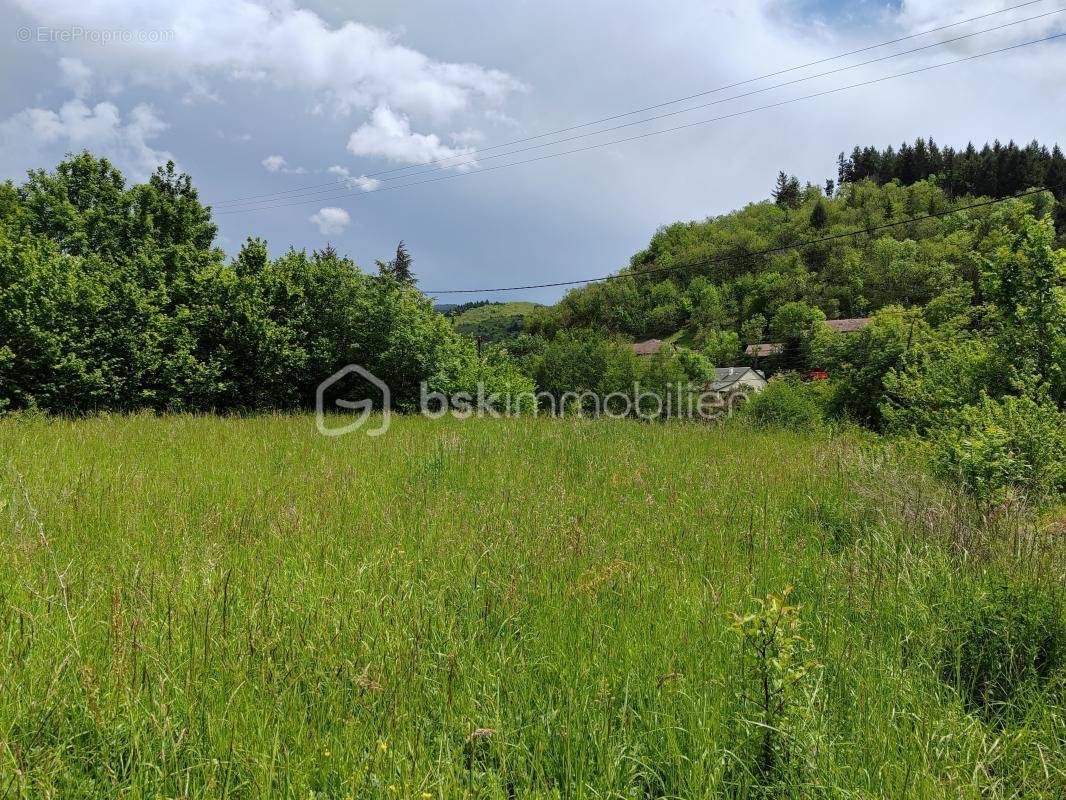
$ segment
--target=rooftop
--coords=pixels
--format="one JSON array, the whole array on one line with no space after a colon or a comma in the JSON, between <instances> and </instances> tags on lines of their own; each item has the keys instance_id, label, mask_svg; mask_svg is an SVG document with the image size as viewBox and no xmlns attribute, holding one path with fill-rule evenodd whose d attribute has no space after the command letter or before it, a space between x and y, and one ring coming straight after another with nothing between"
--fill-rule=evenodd
<instances>
[{"instance_id":1,"label":"rooftop","mask_svg":"<svg viewBox=\"0 0 1066 800\"><path fill-rule=\"evenodd\" d=\"M709 390L721 392L726 390L742 379L747 373L752 373L759 378L765 380L765 377L761 371L745 366L738 366L734 367L715 368L715 377L709 384Z\"/></svg>"},{"instance_id":2,"label":"rooftop","mask_svg":"<svg viewBox=\"0 0 1066 800\"><path fill-rule=\"evenodd\" d=\"M638 356L649 355L656 353L661 349L663 342L657 339L652 339L643 342L635 343L631 345Z\"/></svg>"},{"instance_id":3,"label":"rooftop","mask_svg":"<svg viewBox=\"0 0 1066 800\"><path fill-rule=\"evenodd\" d=\"M850 318L831 320L826 320L825 324L833 331L839 333L845 333L854 332L860 330L868 325L870 321L869 317L861 318Z\"/></svg>"},{"instance_id":4,"label":"rooftop","mask_svg":"<svg viewBox=\"0 0 1066 800\"><path fill-rule=\"evenodd\" d=\"M763 357L781 354L785 347L783 343L760 343L748 345L745 350L745 355L752 356Z\"/></svg>"}]
</instances>

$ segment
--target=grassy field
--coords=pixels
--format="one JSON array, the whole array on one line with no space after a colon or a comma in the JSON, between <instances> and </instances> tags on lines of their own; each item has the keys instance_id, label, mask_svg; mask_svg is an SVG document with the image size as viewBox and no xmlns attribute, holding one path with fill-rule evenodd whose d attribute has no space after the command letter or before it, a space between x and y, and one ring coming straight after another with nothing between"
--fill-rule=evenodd
<instances>
[{"instance_id":1,"label":"grassy field","mask_svg":"<svg viewBox=\"0 0 1066 800\"><path fill-rule=\"evenodd\" d=\"M135 416L81 420L0 419L0 797L258 798L869 797L927 798L1060 796L1066 786L1066 721L1061 674L1029 676L998 710L976 705L954 681L973 659L962 621L1001 578L1037 598L1062 598L1062 543L1007 518L981 524L958 498L920 477L902 475L854 441L793 433L616 422L398 419L385 437L321 438L305 415L240 419ZM758 610L757 599L793 587L777 627L757 627L774 609L737 627L732 616Z\"/></svg>"}]
</instances>

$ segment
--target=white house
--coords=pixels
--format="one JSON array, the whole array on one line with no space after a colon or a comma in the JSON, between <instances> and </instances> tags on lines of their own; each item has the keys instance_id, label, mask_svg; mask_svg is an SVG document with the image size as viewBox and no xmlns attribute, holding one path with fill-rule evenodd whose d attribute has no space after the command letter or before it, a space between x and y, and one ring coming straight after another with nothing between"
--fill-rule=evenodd
<instances>
[{"instance_id":1,"label":"white house","mask_svg":"<svg viewBox=\"0 0 1066 800\"><path fill-rule=\"evenodd\" d=\"M761 391L767 384L767 380L762 372L747 366L715 368L715 378L708 384L708 388L713 391L726 393L739 390L748 391Z\"/></svg>"}]
</instances>

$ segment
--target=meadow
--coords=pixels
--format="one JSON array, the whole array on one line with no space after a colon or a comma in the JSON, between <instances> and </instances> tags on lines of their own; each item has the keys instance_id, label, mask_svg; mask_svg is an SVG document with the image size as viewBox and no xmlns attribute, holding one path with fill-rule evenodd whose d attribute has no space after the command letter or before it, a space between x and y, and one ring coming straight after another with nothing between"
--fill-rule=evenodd
<instances>
[{"instance_id":1,"label":"meadow","mask_svg":"<svg viewBox=\"0 0 1066 800\"><path fill-rule=\"evenodd\" d=\"M960 496L855 435L618 421L397 419L386 436L321 437L307 415L212 416L103 416L78 420L24 416L0 420L0 796L19 798L345 798L1062 797L1066 787L1066 709L1062 660L1063 540L1046 522L1010 514L982 517Z\"/></svg>"}]
</instances>

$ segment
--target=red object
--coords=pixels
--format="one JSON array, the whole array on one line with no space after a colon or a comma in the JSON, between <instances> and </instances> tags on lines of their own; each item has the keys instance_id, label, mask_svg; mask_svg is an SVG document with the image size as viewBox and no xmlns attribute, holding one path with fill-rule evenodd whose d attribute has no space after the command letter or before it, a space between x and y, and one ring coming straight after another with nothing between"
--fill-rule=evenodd
<instances>
[{"instance_id":1,"label":"red object","mask_svg":"<svg viewBox=\"0 0 1066 800\"><path fill-rule=\"evenodd\" d=\"M829 378L827 371L810 371L803 373L803 378L806 380L825 380Z\"/></svg>"}]
</instances>

